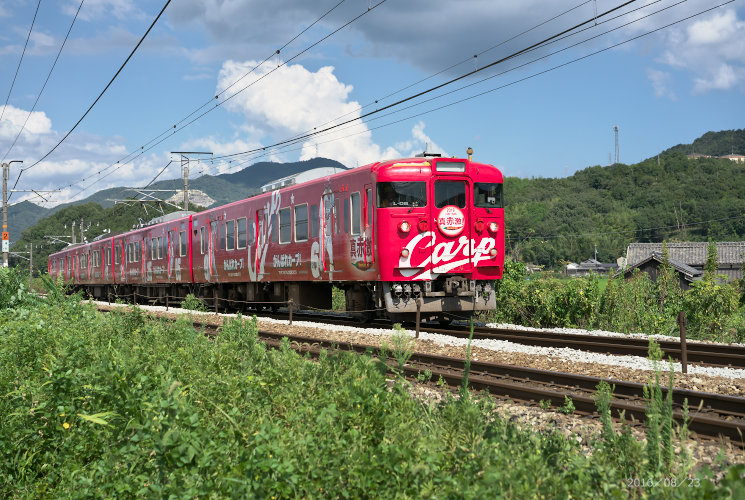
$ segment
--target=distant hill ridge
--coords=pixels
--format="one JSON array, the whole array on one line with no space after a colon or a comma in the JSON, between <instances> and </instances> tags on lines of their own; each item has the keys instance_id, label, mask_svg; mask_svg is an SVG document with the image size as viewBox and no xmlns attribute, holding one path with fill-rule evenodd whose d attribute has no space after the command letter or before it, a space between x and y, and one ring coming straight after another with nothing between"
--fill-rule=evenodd
<instances>
[{"instance_id":1,"label":"distant hill ridge","mask_svg":"<svg viewBox=\"0 0 745 500\"><path fill-rule=\"evenodd\" d=\"M714 132L707 132L700 137L694 140L692 144L680 144L666 150L663 154L668 153L682 153L687 155L696 154L700 154L715 157L736 154L745 155L745 129L737 129Z\"/></svg>"},{"instance_id":2,"label":"distant hill ridge","mask_svg":"<svg viewBox=\"0 0 745 500\"><path fill-rule=\"evenodd\" d=\"M676 145L660 155L632 165L594 166L583 169L566 178L505 178L505 217L509 222L507 233L507 252L514 258L551 268L559 266L562 261L581 262L595 255L602 263L615 261L631 242L692 241L736 241L745 239L745 170L742 164L717 158L687 159L695 147L691 145ZM71 221L97 221L86 237L94 237L106 228L115 231L128 230L137 219L148 220L160 214L151 207L128 207L122 204L100 210L106 198L133 197L134 193L120 188L103 191L71 206L50 211L28 203L10 207L11 240L18 238L20 223L32 224L13 248L22 252L28 242L41 243L53 250L46 242L46 235L70 235ZM341 164L330 159L318 158L302 162L288 163L261 162L234 173L200 177L189 181L190 188L203 191L219 205L245 198L259 191L261 186L275 180L314 168L327 167L346 168ZM745 129L706 133L695 141L697 153L719 156L745 151ZM157 189L181 189L183 185L180 179L156 182ZM37 257L43 259L46 248Z\"/></svg>"}]
</instances>

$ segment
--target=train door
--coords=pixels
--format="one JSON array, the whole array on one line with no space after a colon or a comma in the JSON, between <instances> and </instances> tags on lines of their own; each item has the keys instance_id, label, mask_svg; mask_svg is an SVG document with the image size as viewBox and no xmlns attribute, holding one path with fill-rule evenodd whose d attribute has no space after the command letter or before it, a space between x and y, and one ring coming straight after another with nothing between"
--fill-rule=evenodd
<instances>
[{"instance_id":1,"label":"train door","mask_svg":"<svg viewBox=\"0 0 745 500\"><path fill-rule=\"evenodd\" d=\"M365 263L373 264L374 260L374 234L375 230L374 217L374 205L373 188L372 184L366 184L364 187L363 202L363 225L364 247L364 258Z\"/></svg>"},{"instance_id":2,"label":"train door","mask_svg":"<svg viewBox=\"0 0 745 500\"><path fill-rule=\"evenodd\" d=\"M330 281L333 277L334 265L333 239L335 224L335 197L333 192L327 191L322 195L321 226L320 230L321 250L321 272L328 272Z\"/></svg>"},{"instance_id":3,"label":"train door","mask_svg":"<svg viewBox=\"0 0 745 500\"><path fill-rule=\"evenodd\" d=\"M470 221L469 198L470 194L469 183L466 179L447 176L439 176L434 178L433 187L433 201L430 205L431 217L435 226L434 230L435 238L431 246L433 270L435 274L472 272L471 255L471 236L472 225Z\"/></svg>"}]
</instances>

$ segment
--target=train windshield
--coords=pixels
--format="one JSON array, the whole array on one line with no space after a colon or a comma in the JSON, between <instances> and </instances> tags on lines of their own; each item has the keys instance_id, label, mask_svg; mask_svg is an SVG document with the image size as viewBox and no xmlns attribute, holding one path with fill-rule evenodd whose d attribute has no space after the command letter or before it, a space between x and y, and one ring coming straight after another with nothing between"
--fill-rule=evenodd
<instances>
[{"instance_id":1,"label":"train windshield","mask_svg":"<svg viewBox=\"0 0 745 500\"><path fill-rule=\"evenodd\" d=\"M503 208L502 201L502 184L496 183L474 183L474 203L476 207L493 208Z\"/></svg>"},{"instance_id":2,"label":"train windshield","mask_svg":"<svg viewBox=\"0 0 745 500\"><path fill-rule=\"evenodd\" d=\"M441 208L448 205L452 205L461 208L466 208L466 185L464 181L437 181L435 184L435 204L436 208Z\"/></svg>"},{"instance_id":3,"label":"train windshield","mask_svg":"<svg viewBox=\"0 0 745 500\"><path fill-rule=\"evenodd\" d=\"M378 208L397 207L423 207L427 205L426 182L377 182Z\"/></svg>"}]
</instances>

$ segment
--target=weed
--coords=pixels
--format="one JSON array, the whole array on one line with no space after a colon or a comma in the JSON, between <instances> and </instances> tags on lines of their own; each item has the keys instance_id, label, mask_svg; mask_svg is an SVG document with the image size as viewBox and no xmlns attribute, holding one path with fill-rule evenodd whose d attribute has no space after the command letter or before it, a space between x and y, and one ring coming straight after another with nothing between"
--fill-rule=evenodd
<instances>
[{"instance_id":1,"label":"weed","mask_svg":"<svg viewBox=\"0 0 745 500\"><path fill-rule=\"evenodd\" d=\"M551 406L551 401L549 400L540 400L539 405L540 408L544 410L549 410Z\"/></svg>"},{"instance_id":2,"label":"weed","mask_svg":"<svg viewBox=\"0 0 745 500\"><path fill-rule=\"evenodd\" d=\"M572 400L569 396L565 396L564 403L560 408L559 410L563 413L569 415L567 414L572 414L575 410L575 406Z\"/></svg>"},{"instance_id":3,"label":"weed","mask_svg":"<svg viewBox=\"0 0 745 500\"><path fill-rule=\"evenodd\" d=\"M201 312L205 312L208 310L206 305L202 302L203 301L192 294L188 293L184 299L181 304L181 308L194 311Z\"/></svg>"}]
</instances>

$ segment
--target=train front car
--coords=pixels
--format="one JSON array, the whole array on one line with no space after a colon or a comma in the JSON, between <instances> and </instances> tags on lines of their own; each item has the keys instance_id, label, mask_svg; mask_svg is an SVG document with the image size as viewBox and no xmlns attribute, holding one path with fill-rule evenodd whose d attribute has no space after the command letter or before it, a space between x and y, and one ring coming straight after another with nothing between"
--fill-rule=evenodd
<instances>
[{"instance_id":1,"label":"train front car","mask_svg":"<svg viewBox=\"0 0 745 500\"><path fill-rule=\"evenodd\" d=\"M414 158L377 164L377 212L378 246L383 296L388 313L394 321L412 321L419 309L422 319L437 319L444 323L457 319L470 317L475 311L495 309L494 280L501 278L504 260L504 216L502 202L503 176L496 167L463 159L437 158Z\"/></svg>"}]
</instances>

